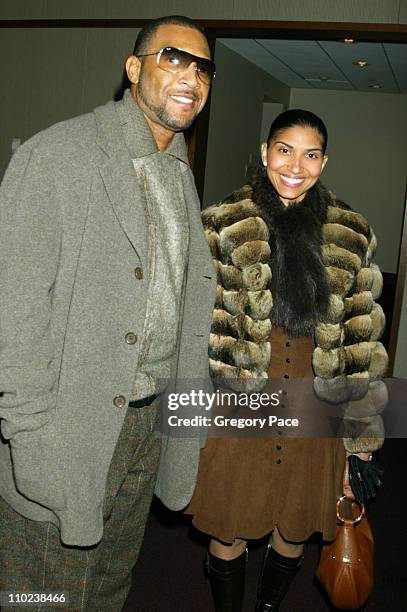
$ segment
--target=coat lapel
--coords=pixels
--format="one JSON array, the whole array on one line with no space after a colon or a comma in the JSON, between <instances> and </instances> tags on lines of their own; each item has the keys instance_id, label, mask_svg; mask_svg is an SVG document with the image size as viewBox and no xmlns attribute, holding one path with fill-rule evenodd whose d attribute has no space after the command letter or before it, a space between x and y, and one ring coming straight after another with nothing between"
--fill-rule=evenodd
<instances>
[{"instance_id":1,"label":"coat lapel","mask_svg":"<svg viewBox=\"0 0 407 612\"><path fill-rule=\"evenodd\" d=\"M125 98L116 104L112 102L95 110L98 132L96 143L98 147L99 155L96 161L110 201L116 216L123 230L141 259L147 256L146 232L139 229L146 227L144 196L133 165L132 159L154 154L157 150L156 144L143 115L131 98L130 93L126 92Z\"/></svg>"},{"instance_id":2,"label":"coat lapel","mask_svg":"<svg viewBox=\"0 0 407 612\"><path fill-rule=\"evenodd\" d=\"M146 232L139 229L146 227L146 222L143 195L140 190L134 168L131 159L127 156L118 155L105 163L100 165L99 170L103 180L107 194L114 210L116 216L122 228L141 260L147 256Z\"/></svg>"}]
</instances>

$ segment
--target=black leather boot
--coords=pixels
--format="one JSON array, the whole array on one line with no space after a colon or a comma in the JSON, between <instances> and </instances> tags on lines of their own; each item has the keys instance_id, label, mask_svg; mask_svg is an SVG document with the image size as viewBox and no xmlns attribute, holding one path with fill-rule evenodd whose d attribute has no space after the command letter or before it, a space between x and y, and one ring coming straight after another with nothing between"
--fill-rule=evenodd
<instances>
[{"instance_id":1,"label":"black leather boot","mask_svg":"<svg viewBox=\"0 0 407 612\"><path fill-rule=\"evenodd\" d=\"M216 612L241 612L243 603L245 584L245 576L247 557L247 548L244 553L235 559L228 561L223 560L215 556L208 552L206 559L206 568L209 576L214 604Z\"/></svg>"},{"instance_id":2,"label":"black leather boot","mask_svg":"<svg viewBox=\"0 0 407 612\"><path fill-rule=\"evenodd\" d=\"M303 555L296 558L291 558L285 557L275 551L270 543L266 550L261 571L257 596L258 600L256 605L255 612L273 612L277 611L287 591L303 560Z\"/></svg>"}]
</instances>

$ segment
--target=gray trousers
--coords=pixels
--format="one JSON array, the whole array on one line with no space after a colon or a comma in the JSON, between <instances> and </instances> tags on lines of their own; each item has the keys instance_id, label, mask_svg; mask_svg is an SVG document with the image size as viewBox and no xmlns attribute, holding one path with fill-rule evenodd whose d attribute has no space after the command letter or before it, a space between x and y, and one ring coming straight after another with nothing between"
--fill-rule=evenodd
<instances>
[{"instance_id":1,"label":"gray trousers","mask_svg":"<svg viewBox=\"0 0 407 612\"><path fill-rule=\"evenodd\" d=\"M56 607L49 603L28 608L32 610L57 611L65 610L74 611L91 610L105 612L116 612L122 609L131 585L132 571L139 553L155 484L160 448L160 440L154 432L157 413L157 407L153 404L142 408L129 408L111 463L107 480L104 509L104 531L102 539L97 545L85 548L64 546L61 542L58 529L51 523L31 521L18 514L0 497L0 591L31 592L52 591L67 594L69 600L67 605ZM7 606L1 608L5 612L16 608Z\"/></svg>"}]
</instances>

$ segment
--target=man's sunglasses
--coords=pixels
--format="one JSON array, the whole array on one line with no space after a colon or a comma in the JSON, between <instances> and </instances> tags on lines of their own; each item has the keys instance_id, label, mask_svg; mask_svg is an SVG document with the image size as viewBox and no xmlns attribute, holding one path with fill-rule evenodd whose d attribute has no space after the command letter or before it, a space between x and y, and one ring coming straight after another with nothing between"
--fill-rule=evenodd
<instances>
[{"instance_id":1,"label":"man's sunglasses","mask_svg":"<svg viewBox=\"0 0 407 612\"><path fill-rule=\"evenodd\" d=\"M196 64L195 69L200 80L206 85L210 85L214 79L216 70L215 63L211 60L197 56L177 48L171 47L165 47L154 53L141 54L136 57L141 57L157 55L157 64L162 70L173 73L180 73L186 71L192 63Z\"/></svg>"}]
</instances>

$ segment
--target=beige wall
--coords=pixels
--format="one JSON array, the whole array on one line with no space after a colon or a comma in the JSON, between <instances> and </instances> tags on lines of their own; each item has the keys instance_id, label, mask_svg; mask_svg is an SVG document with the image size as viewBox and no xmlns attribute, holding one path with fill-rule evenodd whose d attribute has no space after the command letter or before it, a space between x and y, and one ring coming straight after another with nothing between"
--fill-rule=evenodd
<instances>
[{"instance_id":1,"label":"beige wall","mask_svg":"<svg viewBox=\"0 0 407 612\"><path fill-rule=\"evenodd\" d=\"M131 53L138 30L132 29L10 29L0 30L0 87L1 91L0 104L1 128L0 133L0 178L10 159L12 138L19 138L23 141L39 131L57 122L85 112L113 98L121 83L125 58Z\"/></svg>"},{"instance_id":2,"label":"beige wall","mask_svg":"<svg viewBox=\"0 0 407 612\"><path fill-rule=\"evenodd\" d=\"M185 14L194 18L209 19L247 19L319 21L390 23L407 23L407 0L345 0L341 2L334 0L207 0L155 0L151 2L138 0L3 0L0 9L0 19L11 18L18 19L41 18L152 18L167 14Z\"/></svg>"},{"instance_id":3,"label":"beige wall","mask_svg":"<svg viewBox=\"0 0 407 612\"><path fill-rule=\"evenodd\" d=\"M217 43L215 53L217 72L212 95L204 194L204 206L217 201L244 183L246 165L252 160L256 160L259 155L259 139L261 127L264 99L273 100L287 106L289 101L289 88L220 43Z\"/></svg>"},{"instance_id":4,"label":"beige wall","mask_svg":"<svg viewBox=\"0 0 407 612\"><path fill-rule=\"evenodd\" d=\"M406 165L407 153L407 95L356 92L322 91L299 89L291 89L290 108L303 108L312 111L321 116L327 125L329 136L328 154L330 158L325 170L323 178L326 185L353 207L366 215L376 232L379 243L376 259L384 272L396 272L406 185L407 169Z\"/></svg>"},{"instance_id":5,"label":"beige wall","mask_svg":"<svg viewBox=\"0 0 407 612\"><path fill-rule=\"evenodd\" d=\"M280 103L274 103L266 102L263 104L262 117L261 128L260 133L259 146L267 141L270 128L271 125L274 120L280 113L284 111L287 107Z\"/></svg>"},{"instance_id":6,"label":"beige wall","mask_svg":"<svg viewBox=\"0 0 407 612\"><path fill-rule=\"evenodd\" d=\"M407 332L406 334L407 326L407 278L405 278L404 294L403 296L397 343L393 375L397 377L401 377L407 379ZM407 217L406 222L407 224Z\"/></svg>"}]
</instances>

